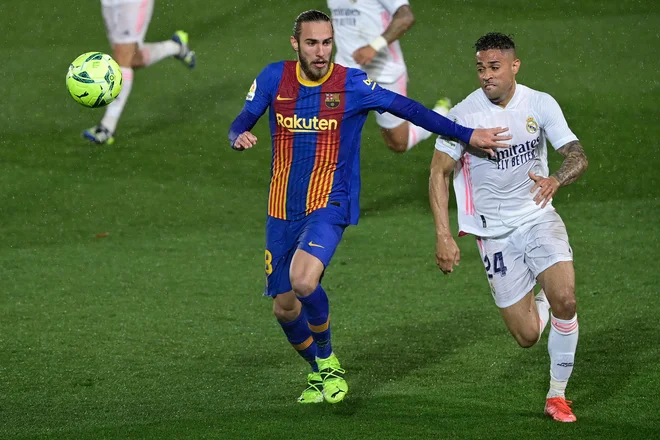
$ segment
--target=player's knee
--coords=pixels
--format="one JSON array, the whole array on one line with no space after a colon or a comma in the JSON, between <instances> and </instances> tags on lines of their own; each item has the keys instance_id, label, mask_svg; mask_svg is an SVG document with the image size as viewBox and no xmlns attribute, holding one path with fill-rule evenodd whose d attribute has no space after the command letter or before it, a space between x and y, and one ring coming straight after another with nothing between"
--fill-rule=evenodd
<instances>
[{"instance_id":1,"label":"player's knee","mask_svg":"<svg viewBox=\"0 0 660 440\"><path fill-rule=\"evenodd\" d=\"M316 288L318 284L318 280L312 280L306 277L302 276L298 277L292 276L290 281L292 285L293 290L297 296L307 296L311 294Z\"/></svg>"},{"instance_id":2,"label":"player's knee","mask_svg":"<svg viewBox=\"0 0 660 440\"><path fill-rule=\"evenodd\" d=\"M571 319L575 316L577 307L575 295L572 290L566 292L555 299L551 305L552 307L552 314L556 317L560 319Z\"/></svg>"}]
</instances>

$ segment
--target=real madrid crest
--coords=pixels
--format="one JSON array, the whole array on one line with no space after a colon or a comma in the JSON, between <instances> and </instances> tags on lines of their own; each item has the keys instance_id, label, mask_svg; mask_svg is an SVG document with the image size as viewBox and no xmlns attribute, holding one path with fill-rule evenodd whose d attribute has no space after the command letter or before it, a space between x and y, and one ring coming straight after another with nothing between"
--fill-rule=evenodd
<instances>
[{"instance_id":1,"label":"real madrid crest","mask_svg":"<svg viewBox=\"0 0 660 440\"><path fill-rule=\"evenodd\" d=\"M536 134L538 131L538 125L534 118L530 116L526 120L526 130L531 134Z\"/></svg>"},{"instance_id":2,"label":"real madrid crest","mask_svg":"<svg viewBox=\"0 0 660 440\"><path fill-rule=\"evenodd\" d=\"M333 108L333 109L339 106L340 104L340 94L338 93L326 93L325 101L325 105L329 108Z\"/></svg>"}]
</instances>

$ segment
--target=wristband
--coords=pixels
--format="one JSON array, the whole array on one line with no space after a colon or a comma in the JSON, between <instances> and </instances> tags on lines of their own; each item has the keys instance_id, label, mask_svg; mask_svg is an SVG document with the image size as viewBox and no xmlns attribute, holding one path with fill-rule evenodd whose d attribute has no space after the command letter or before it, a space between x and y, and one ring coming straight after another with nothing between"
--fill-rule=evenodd
<instances>
[{"instance_id":1,"label":"wristband","mask_svg":"<svg viewBox=\"0 0 660 440\"><path fill-rule=\"evenodd\" d=\"M371 47L377 52L381 52L380 51L388 46L387 40L381 35L372 41L369 45Z\"/></svg>"}]
</instances>

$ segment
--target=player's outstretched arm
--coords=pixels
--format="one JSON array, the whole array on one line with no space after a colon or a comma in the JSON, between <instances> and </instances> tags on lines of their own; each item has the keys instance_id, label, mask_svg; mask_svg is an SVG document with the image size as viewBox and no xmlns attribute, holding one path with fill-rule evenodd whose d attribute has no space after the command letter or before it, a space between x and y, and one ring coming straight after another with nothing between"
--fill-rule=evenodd
<instances>
[{"instance_id":1,"label":"player's outstretched arm","mask_svg":"<svg viewBox=\"0 0 660 440\"><path fill-rule=\"evenodd\" d=\"M393 42L400 38L408 30L413 26L415 19L413 14L409 5L403 5L397 9L392 18L392 20L385 31L378 37L368 45L359 48L353 52L352 56L357 63L364 66L370 64L378 52L382 51L386 51L388 46Z\"/></svg>"},{"instance_id":2,"label":"player's outstretched arm","mask_svg":"<svg viewBox=\"0 0 660 440\"><path fill-rule=\"evenodd\" d=\"M431 166L429 184L429 199L434 218L436 233L436 263L442 272L446 274L451 273L454 265L458 266L460 261L460 251L452 235L449 223L448 209L449 189L449 178L456 163L454 159L447 154L441 151L435 150Z\"/></svg>"},{"instance_id":3,"label":"player's outstretched arm","mask_svg":"<svg viewBox=\"0 0 660 440\"><path fill-rule=\"evenodd\" d=\"M454 138L485 151L493 157L493 148L509 148L507 141L512 137L501 134L509 130L501 127L485 129L474 129L462 126L427 108L418 102L385 89L378 88L379 92L384 96L394 96L389 105L381 108L403 119L407 120L432 132L445 137Z\"/></svg>"},{"instance_id":4,"label":"player's outstretched arm","mask_svg":"<svg viewBox=\"0 0 660 440\"><path fill-rule=\"evenodd\" d=\"M561 186L565 186L576 181L584 172L588 166L588 160L581 144L577 140L569 142L557 150L564 156L564 160L560 168L553 174L547 178L535 175L531 170L528 175L535 183L530 192L534 193L538 190L534 198L537 205L542 203L542 209L549 202Z\"/></svg>"}]
</instances>

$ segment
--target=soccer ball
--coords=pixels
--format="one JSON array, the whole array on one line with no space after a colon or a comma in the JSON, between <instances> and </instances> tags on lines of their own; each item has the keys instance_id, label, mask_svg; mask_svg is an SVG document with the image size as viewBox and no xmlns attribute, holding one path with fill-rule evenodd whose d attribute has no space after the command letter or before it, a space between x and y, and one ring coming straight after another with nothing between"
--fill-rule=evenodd
<instances>
[{"instance_id":1,"label":"soccer ball","mask_svg":"<svg viewBox=\"0 0 660 440\"><path fill-rule=\"evenodd\" d=\"M122 74L119 65L109 55L99 52L89 52L81 55L72 62L66 76L67 89L75 101L84 106L93 108L106 106L118 96L122 88Z\"/></svg>"}]
</instances>

